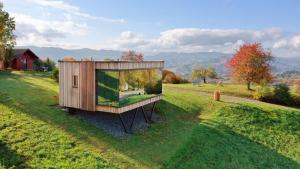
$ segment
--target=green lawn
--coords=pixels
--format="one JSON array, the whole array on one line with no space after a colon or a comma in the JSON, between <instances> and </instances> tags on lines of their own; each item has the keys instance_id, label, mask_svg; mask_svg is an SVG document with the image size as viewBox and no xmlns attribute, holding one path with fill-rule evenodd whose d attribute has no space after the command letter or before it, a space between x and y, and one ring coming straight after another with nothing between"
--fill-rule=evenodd
<instances>
[{"instance_id":1,"label":"green lawn","mask_svg":"<svg viewBox=\"0 0 300 169\"><path fill-rule=\"evenodd\" d=\"M20 72L6 73L0 72L0 167L8 168L15 166L19 168L47 168L51 166L55 168L63 168L72 163L71 167L78 168L85 166L89 168L111 168L116 167L125 168L219 168L300 168L299 146L300 140L299 119L300 113L299 109L286 108L262 103L258 105L242 104L234 104L223 102L213 102L210 98L197 95L190 92L179 92L164 90L164 99L158 103L157 111L166 113L166 121L154 124L143 133L135 134L125 139L116 139L106 134L101 130L79 119L60 110L56 105L58 101L58 88L56 83L45 75L37 73Z\"/></svg>"},{"instance_id":2,"label":"green lawn","mask_svg":"<svg viewBox=\"0 0 300 169\"><path fill-rule=\"evenodd\" d=\"M228 95L238 96L241 97L252 98L252 95L253 91L251 91L247 90L247 86L246 85L234 84L224 84L220 86L219 86L215 84L203 84L199 85L185 84L163 84L164 87L175 87L179 88L195 90L207 92L213 92L216 90L220 90L221 93ZM254 88L253 86L252 88Z\"/></svg>"},{"instance_id":3,"label":"green lawn","mask_svg":"<svg viewBox=\"0 0 300 169\"><path fill-rule=\"evenodd\" d=\"M272 107L267 107L264 105L257 106L249 105L235 105L222 108L215 112L213 119L206 120L195 127L191 136L187 142L166 164L166 168L175 168L179 169L192 168L242 168L246 169L259 168L290 168L292 169L300 167L300 111L284 109L279 109Z\"/></svg>"}]
</instances>

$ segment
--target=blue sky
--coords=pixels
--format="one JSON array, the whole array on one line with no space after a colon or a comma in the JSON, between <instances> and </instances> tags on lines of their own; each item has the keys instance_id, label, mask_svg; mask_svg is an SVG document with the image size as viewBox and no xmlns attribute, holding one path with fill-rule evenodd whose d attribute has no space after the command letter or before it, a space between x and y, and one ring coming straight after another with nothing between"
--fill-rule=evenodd
<instances>
[{"instance_id":1,"label":"blue sky","mask_svg":"<svg viewBox=\"0 0 300 169\"><path fill-rule=\"evenodd\" d=\"M253 0L249 1L243 0L154 0L129 0L125 1L109 0L27 0L3 0L5 9L14 16L17 24L16 32L18 45L52 46L66 48L84 48L125 50L132 49L144 52L190 52L213 51L231 53L244 43L251 42L260 42L276 56L283 57L300 57L300 14L300 1L292 0L281 1L277 0Z\"/></svg>"}]
</instances>

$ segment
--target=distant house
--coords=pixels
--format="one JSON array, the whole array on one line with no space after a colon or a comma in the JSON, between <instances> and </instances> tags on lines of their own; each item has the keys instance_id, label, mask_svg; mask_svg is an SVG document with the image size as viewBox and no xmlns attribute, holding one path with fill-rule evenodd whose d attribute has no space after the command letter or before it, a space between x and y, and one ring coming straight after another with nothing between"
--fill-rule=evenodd
<instances>
[{"instance_id":1,"label":"distant house","mask_svg":"<svg viewBox=\"0 0 300 169\"><path fill-rule=\"evenodd\" d=\"M34 61L39 59L37 55L33 53L30 49L14 49L12 54L13 56L11 64L12 69L19 70L33 70L34 68Z\"/></svg>"}]
</instances>

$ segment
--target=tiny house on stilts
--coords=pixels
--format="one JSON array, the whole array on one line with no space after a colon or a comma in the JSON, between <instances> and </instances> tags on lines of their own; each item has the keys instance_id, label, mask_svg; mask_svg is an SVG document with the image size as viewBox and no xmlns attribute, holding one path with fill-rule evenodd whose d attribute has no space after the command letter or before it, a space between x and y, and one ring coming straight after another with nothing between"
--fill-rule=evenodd
<instances>
[{"instance_id":1,"label":"tiny house on stilts","mask_svg":"<svg viewBox=\"0 0 300 169\"><path fill-rule=\"evenodd\" d=\"M59 61L59 102L60 106L72 109L101 113L114 113L119 116L121 122L126 133L128 130L122 118L122 113L133 110L136 110L132 120L131 127L139 108L142 110L146 122L149 122L149 117L151 121L152 113L156 102L162 98L162 70L164 66L164 61L144 61L140 62L122 61ZM146 116L143 106L147 105L153 103L150 117Z\"/></svg>"}]
</instances>

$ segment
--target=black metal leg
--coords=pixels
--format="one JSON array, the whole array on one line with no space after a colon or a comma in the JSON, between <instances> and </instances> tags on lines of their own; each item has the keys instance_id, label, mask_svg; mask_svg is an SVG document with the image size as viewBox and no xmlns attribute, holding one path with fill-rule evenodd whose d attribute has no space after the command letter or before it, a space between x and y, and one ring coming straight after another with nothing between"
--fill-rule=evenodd
<instances>
[{"instance_id":1,"label":"black metal leg","mask_svg":"<svg viewBox=\"0 0 300 169\"><path fill-rule=\"evenodd\" d=\"M156 103L155 101L153 104L153 106L151 110L150 117L150 122L152 120L152 116Z\"/></svg>"},{"instance_id":2,"label":"black metal leg","mask_svg":"<svg viewBox=\"0 0 300 169\"><path fill-rule=\"evenodd\" d=\"M121 116L121 114L118 115L123 127L125 132L128 133L127 129L123 120Z\"/></svg>"},{"instance_id":3,"label":"black metal leg","mask_svg":"<svg viewBox=\"0 0 300 169\"><path fill-rule=\"evenodd\" d=\"M133 119L130 126L130 130L132 128L136 115L138 111L138 108L136 108Z\"/></svg>"},{"instance_id":4,"label":"black metal leg","mask_svg":"<svg viewBox=\"0 0 300 169\"><path fill-rule=\"evenodd\" d=\"M144 118L147 124L148 123L149 123L146 115L144 110L143 106L141 107Z\"/></svg>"}]
</instances>

